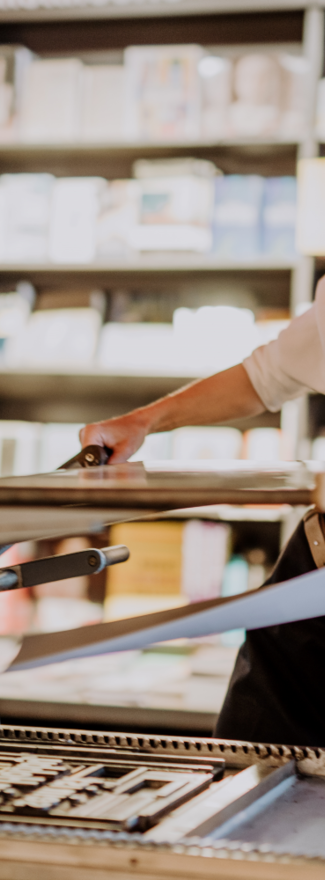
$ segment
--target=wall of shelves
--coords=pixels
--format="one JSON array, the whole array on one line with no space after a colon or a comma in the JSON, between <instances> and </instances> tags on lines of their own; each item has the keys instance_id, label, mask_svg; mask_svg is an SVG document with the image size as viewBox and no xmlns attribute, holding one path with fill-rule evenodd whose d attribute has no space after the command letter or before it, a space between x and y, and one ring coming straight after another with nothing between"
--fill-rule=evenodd
<instances>
[{"instance_id":1,"label":"wall of shelves","mask_svg":"<svg viewBox=\"0 0 325 880\"><path fill-rule=\"evenodd\" d=\"M3 42L22 43L42 55L69 54L103 50L120 50L131 43L200 42L213 45L302 42L304 53L311 65L309 83L309 112L304 137L295 142L281 138L234 139L217 142L89 144L31 145L23 144L0 144L0 173L48 171L59 176L97 174L112 178L130 176L132 164L136 158L162 158L192 156L213 160L225 173L258 173L264 175L294 174L299 156L316 154L319 148L314 136L315 87L323 68L323 3L295 2L250 2L207 0L198 4L195 0L181 0L172 4L166 1L153 6L147 2L117 4L109 1L104 7L80 6L69 12L62 7L21 9L0 7ZM253 260L221 261L213 255L152 254L84 266L51 264L39 265L0 264L2 285L14 284L21 278L29 280L39 289L53 289L60 284L84 289L93 284L109 288L132 284L143 288L150 296L170 285L193 292L197 288L198 301L216 284L246 284L261 307L288 308L294 313L299 303L313 299L314 264L310 258L280 259L262 255ZM78 413L81 400L87 414L99 410L102 418L105 390L109 413L121 400L120 409L145 402L182 384L182 377L109 376L92 371L90 376L62 375L60 387L76 396ZM54 400L55 377L47 372L42 378L35 373L31 387L27 375L7 371L2 374L0 401L2 412L8 413L9 397L13 397L11 409L16 412L16 401L23 401L23 413L38 409L41 396L46 387ZM271 414L265 417L269 424L275 424ZM26 394L26 386L33 389Z\"/></svg>"},{"instance_id":2,"label":"wall of shelves","mask_svg":"<svg viewBox=\"0 0 325 880\"><path fill-rule=\"evenodd\" d=\"M323 71L323 37L325 1L317 3L307 0L181 0L173 3L163 0L155 5L141 0L119 4L108 1L103 6L56 7L22 9L12 0L10 10L0 1L1 42L21 43L43 56L70 55L92 51L121 50L129 44L198 42L207 45L302 42L305 54L311 63L309 113L304 137L297 141L275 138L221 140L217 142L90 144L0 144L0 173L49 172L57 176L80 175L101 175L110 179L130 176L133 162L138 158L166 158L190 156L212 160L227 174L294 175L299 157L318 155L319 146L314 134L316 84ZM294 314L298 305L313 300L315 268L312 258L282 259L261 256L253 260L221 261L213 255L152 253L93 265L25 264L0 264L2 290L22 279L31 281L38 291L53 291L60 286L70 290L90 290L92 285L110 291L123 286L139 288L151 297L164 290L180 291L198 304L217 287L245 287L260 308L289 309ZM48 422L92 421L119 414L175 390L195 376L126 375L97 371L23 370L6 368L0 371L0 418ZM69 722L127 728L130 709L122 706L83 705L71 702L64 708L54 695L46 709L36 698L24 701L5 698L0 689L3 715L14 719L39 718L48 723L66 718ZM273 559L284 537L294 525L295 515L284 509L224 510L211 512L211 518L232 523L236 536L238 553L250 543L252 534L269 545ZM175 711L137 706L132 711L132 725L160 731L210 732L215 715L210 712ZM308 432L308 413L305 401L296 403L296 454ZM266 413L258 418L235 423L243 431L256 427L280 427L280 413ZM311 402L314 424L322 423L322 408L316 399Z\"/></svg>"}]
</instances>

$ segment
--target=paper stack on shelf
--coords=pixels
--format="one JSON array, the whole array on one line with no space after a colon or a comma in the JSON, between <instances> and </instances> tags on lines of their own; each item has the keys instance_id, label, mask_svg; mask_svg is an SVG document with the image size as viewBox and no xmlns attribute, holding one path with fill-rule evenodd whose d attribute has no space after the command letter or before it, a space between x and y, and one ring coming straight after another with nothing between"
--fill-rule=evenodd
<instances>
[{"instance_id":1,"label":"paper stack on shelf","mask_svg":"<svg viewBox=\"0 0 325 880\"><path fill-rule=\"evenodd\" d=\"M2 477L14 475L15 476L25 475L37 472L38 468L40 435L41 435L41 427L38 423L18 421L10 421L2 420L0 423L0 476Z\"/></svg>"},{"instance_id":2,"label":"paper stack on shelf","mask_svg":"<svg viewBox=\"0 0 325 880\"><path fill-rule=\"evenodd\" d=\"M123 256L131 252L131 239L138 220L139 184L134 180L115 180L107 183L100 192L99 206L96 227L96 255L99 260L106 258Z\"/></svg>"},{"instance_id":3,"label":"paper stack on shelf","mask_svg":"<svg viewBox=\"0 0 325 880\"><path fill-rule=\"evenodd\" d=\"M27 283L21 283L15 292L1 293L0 296L0 361L5 360L7 347L9 340L22 332L30 314L30 308L32 304L31 299L27 294L33 294L33 288Z\"/></svg>"},{"instance_id":4,"label":"paper stack on shelf","mask_svg":"<svg viewBox=\"0 0 325 880\"><path fill-rule=\"evenodd\" d=\"M173 322L175 345L179 364L187 375L200 376L221 371L242 361L244 357L248 356L259 343L254 321L254 313L247 309L224 306L204 306L196 310L184 308L175 309Z\"/></svg>"},{"instance_id":5,"label":"paper stack on shelf","mask_svg":"<svg viewBox=\"0 0 325 880\"><path fill-rule=\"evenodd\" d=\"M296 178L287 176L286 177L266 178L264 184L264 194L262 214L263 243L262 248L265 253L280 257L296 254L295 240L296 228Z\"/></svg>"},{"instance_id":6,"label":"paper stack on shelf","mask_svg":"<svg viewBox=\"0 0 325 880\"><path fill-rule=\"evenodd\" d=\"M153 179L145 179L140 181L139 206L139 222L131 232L131 244L135 250L146 251L152 250L209 252L212 247L212 234L211 227L213 212L214 189L213 180L192 176L164 177Z\"/></svg>"},{"instance_id":7,"label":"paper stack on shelf","mask_svg":"<svg viewBox=\"0 0 325 880\"><path fill-rule=\"evenodd\" d=\"M230 128L233 134L251 137L262 135L273 135L279 125L281 85L281 70L277 59L265 53L261 54L256 52L239 57L234 66L234 99L229 109L229 118Z\"/></svg>"},{"instance_id":8,"label":"paper stack on shelf","mask_svg":"<svg viewBox=\"0 0 325 880\"><path fill-rule=\"evenodd\" d=\"M153 523L129 523L112 526L110 530L110 543L126 543L130 550L130 559L127 565L111 568L107 576L107 591L105 603L105 615L109 620L120 615L126 617L132 614L181 604L185 601L198 601L220 595L224 571L227 560L230 537L230 528L227 524L191 520L187 522L173 521L165 521Z\"/></svg>"},{"instance_id":9,"label":"paper stack on shelf","mask_svg":"<svg viewBox=\"0 0 325 880\"><path fill-rule=\"evenodd\" d=\"M117 372L123 375L141 374L146 375L173 375L175 370L175 359L173 325L169 324L155 323L119 323L109 322L102 328L98 350L97 362L100 367L113 373Z\"/></svg>"},{"instance_id":10,"label":"paper stack on shelf","mask_svg":"<svg viewBox=\"0 0 325 880\"><path fill-rule=\"evenodd\" d=\"M201 93L201 136L206 140L221 139L227 136L228 130L228 118L227 120L228 107L231 103L232 87L232 77L233 73L231 59L218 55L206 55L201 58L198 64L198 72L200 77Z\"/></svg>"},{"instance_id":11,"label":"paper stack on shelf","mask_svg":"<svg viewBox=\"0 0 325 880\"><path fill-rule=\"evenodd\" d=\"M281 429L271 428L256 428L245 432L243 440L243 457L257 461L282 461L286 459L285 450L285 445L283 435Z\"/></svg>"},{"instance_id":12,"label":"paper stack on shelf","mask_svg":"<svg viewBox=\"0 0 325 880\"><path fill-rule=\"evenodd\" d=\"M61 309L35 311L31 316L23 331L12 339L6 349L6 363L12 367L23 367L38 368L43 367L64 369L71 369L75 368L84 369L92 364L96 350L101 322L101 318L97 309L87 308L67 308Z\"/></svg>"},{"instance_id":13,"label":"paper stack on shelf","mask_svg":"<svg viewBox=\"0 0 325 880\"><path fill-rule=\"evenodd\" d=\"M220 596L225 566L227 561L230 536L230 528L227 524L190 520L184 524L182 551L182 571L181 588L188 601L193 602Z\"/></svg>"},{"instance_id":14,"label":"paper stack on shelf","mask_svg":"<svg viewBox=\"0 0 325 880\"><path fill-rule=\"evenodd\" d=\"M198 427L185 427L174 430L171 435L171 444L172 458L185 460L208 459L236 459L241 457L242 439L241 431L237 429L228 427Z\"/></svg>"},{"instance_id":15,"label":"paper stack on shelf","mask_svg":"<svg viewBox=\"0 0 325 880\"><path fill-rule=\"evenodd\" d=\"M50 230L49 250L51 259L57 263L76 263L85 264L90 263L95 259L96 249L96 225L99 208L99 202L101 194L105 189L106 183L102 178L90 177L74 177L68 178L56 179L53 190Z\"/></svg>"},{"instance_id":16,"label":"paper stack on shelf","mask_svg":"<svg viewBox=\"0 0 325 880\"><path fill-rule=\"evenodd\" d=\"M34 56L29 50L15 46L0 46L0 140L20 140L24 143L115 143L120 142L183 143L246 137L250 139L281 137L294 140L302 138L306 125L306 90L309 74L308 61L302 54L300 45L283 46L281 50L270 45L257 45L249 50L244 46L212 47L209 52L198 45L134 46L126 49L123 63L117 63L115 58L106 62L99 52L97 63L94 55L84 62L79 57L42 59ZM322 100L320 91L318 119L322 119Z\"/></svg>"},{"instance_id":17,"label":"paper stack on shelf","mask_svg":"<svg viewBox=\"0 0 325 880\"><path fill-rule=\"evenodd\" d=\"M162 160L139 160L134 163L133 172L138 182L138 221L131 233L131 244L137 250L179 250L210 251L212 243L211 228L213 214L214 190L213 178L219 171L211 161L178 158Z\"/></svg>"},{"instance_id":18,"label":"paper stack on shelf","mask_svg":"<svg viewBox=\"0 0 325 880\"><path fill-rule=\"evenodd\" d=\"M261 228L264 181L262 177L255 175L229 175L216 178L215 185L214 232L214 252L221 258L236 259L255 258L261 251L261 240L262 232Z\"/></svg>"},{"instance_id":19,"label":"paper stack on shelf","mask_svg":"<svg viewBox=\"0 0 325 880\"><path fill-rule=\"evenodd\" d=\"M27 74L27 69L34 55L30 51L30 50L22 46L8 45L0 45L0 142L9 142L17 140L18 136L18 125L21 108L22 91L24 79Z\"/></svg>"},{"instance_id":20,"label":"paper stack on shelf","mask_svg":"<svg viewBox=\"0 0 325 880\"><path fill-rule=\"evenodd\" d=\"M161 141L194 140L200 138L200 89L198 73L198 65L203 53L201 47L194 45L174 45L170 46L144 46L127 48L125 52L125 60L127 80L127 101L126 106L127 134L130 139L144 141Z\"/></svg>"},{"instance_id":21,"label":"paper stack on shelf","mask_svg":"<svg viewBox=\"0 0 325 880\"><path fill-rule=\"evenodd\" d=\"M34 143L56 143L77 141L79 137L82 90L83 65L79 59L75 58L65 59L35 59L29 65L25 73L20 116L20 137L22 141Z\"/></svg>"},{"instance_id":22,"label":"paper stack on shelf","mask_svg":"<svg viewBox=\"0 0 325 880\"><path fill-rule=\"evenodd\" d=\"M125 138L125 67L121 64L86 64L83 70L83 87L81 121L81 139L86 142L101 143L123 142Z\"/></svg>"},{"instance_id":23,"label":"paper stack on shelf","mask_svg":"<svg viewBox=\"0 0 325 880\"><path fill-rule=\"evenodd\" d=\"M309 65L300 50L279 52L271 51L258 46L254 52L245 53L241 50L234 56L233 95L228 114L229 126L229 134L235 136L255 137L280 135L286 137L299 138L304 133L306 113L306 86L308 81Z\"/></svg>"},{"instance_id":24,"label":"paper stack on shelf","mask_svg":"<svg viewBox=\"0 0 325 880\"><path fill-rule=\"evenodd\" d=\"M308 87L311 69L309 60L302 54L298 52L293 53L288 51L280 53L279 58L282 78L281 99L281 118L279 134L285 137L295 138L299 139L303 136L306 129L306 122Z\"/></svg>"},{"instance_id":25,"label":"paper stack on shelf","mask_svg":"<svg viewBox=\"0 0 325 880\"><path fill-rule=\"evenodd\" d=\"M163 521L155 523L126 523L115 525L110 528L110 544L126 543L130 550L130 558L126 566L113 566L107 574L107 590L105 604L105 619L124 617L179 605L186 600L181 594L182 550L184 527L182 522Z\"/></svg>"},{"instance_id":26,"label":"paper stack on shelf","mask_svg":"<svg viewBox=\"0 0 325 880\"><path fill-rule=\"evenodd\" d=\"M322 143L325 139L325 78L323 78L318 81L316 104L316 117L315 121L316 131L316 135Z\"/></svg>"},{"instance_id":27,"label":"paper stack on shelf","mask_svg":"<svg viewBox=\"0 0 325 880\"><path fill-rule=\"evenodd\" d=\"M48 240L51 205L51 201L54 179L51 174L7 174L0 177L0 261L13 263L46 262L48 258Z\"/></svg>"}]
</instances>

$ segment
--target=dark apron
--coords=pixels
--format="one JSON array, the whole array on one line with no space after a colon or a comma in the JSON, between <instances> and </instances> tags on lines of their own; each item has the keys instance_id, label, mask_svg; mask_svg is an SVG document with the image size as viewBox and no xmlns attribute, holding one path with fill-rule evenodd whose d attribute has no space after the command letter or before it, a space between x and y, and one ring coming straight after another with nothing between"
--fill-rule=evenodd
<instances>
[{"instance_id":1,"label":"dark apron","mask_svg":"<svg viewBox=\"0 0 325 880\"><path fill-rule=\"evenodd\" d=\"M222 738L274 743L319 746L325 746L325 617L246 632L246 640L239 650L226 697L217 723L215 736ZM310 520L311 534L305 521L301 521L279 558L270 577L263 586L284 581L315 569L325 564L325 542L322 533L323 516L313 511L305 518ZM324 609L325 605L325 575L324 571Z\"/></svg>"}]
</instances>

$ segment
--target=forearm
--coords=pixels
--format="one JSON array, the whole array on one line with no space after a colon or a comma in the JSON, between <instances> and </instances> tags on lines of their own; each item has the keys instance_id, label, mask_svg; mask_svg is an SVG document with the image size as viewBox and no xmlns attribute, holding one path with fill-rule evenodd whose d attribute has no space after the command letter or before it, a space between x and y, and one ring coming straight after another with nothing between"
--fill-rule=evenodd
<instances>
[{"instance_id":1,"label":"forearm","mask_svg":"<svg viewBox=\"0 0 325 880\"><path fill-rule=\"evenodd\" d=\"M187 425L206 425L229 421L233 419L252 416L264 411L265 407L252 385L244 368L241 364L205 379L199 380L137 411L144 421L147 433L152 433L170 430Z\"/></svg>"},{"instance_id":2,"label":"forearm","mask_svg":"<svg viewBox=\"0 0 325 880\"><path fill-rule=\"evenodd\" d=\"M196 382L145 407L139 408L123 416L88 425L80 431L80 438L82 445L95 444L106 446L112 450L111 463L126 461L142 444L146 436L151 433L166 431L188 425L206 425L219 423L242 417L247 417L262 412L265 408L253 387L243 366L239 365L213 376Z\"/></svg>"}]
</instances>

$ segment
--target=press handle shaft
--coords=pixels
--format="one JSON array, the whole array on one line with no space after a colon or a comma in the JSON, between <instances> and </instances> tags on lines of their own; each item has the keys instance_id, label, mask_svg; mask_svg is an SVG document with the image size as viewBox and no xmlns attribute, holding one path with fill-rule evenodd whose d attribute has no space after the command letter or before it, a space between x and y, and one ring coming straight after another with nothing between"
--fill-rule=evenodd
<instances>
[{"instance_id":1,"label":"press handle shaft","mask_svg":"<svg viewBox=\"0 0 325 880\"><path fill-rule=\"evenodd\" d=\"M69 578L98 573L107 567L127 560L130 554L128 548L124 545L117 545L101 549L91 548L75 553L58 556L48 557L13 566L6 569L0 569L0 592L23 587L27 588Z\"/></svg>"}]
</instances>

